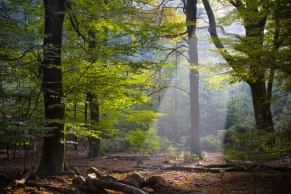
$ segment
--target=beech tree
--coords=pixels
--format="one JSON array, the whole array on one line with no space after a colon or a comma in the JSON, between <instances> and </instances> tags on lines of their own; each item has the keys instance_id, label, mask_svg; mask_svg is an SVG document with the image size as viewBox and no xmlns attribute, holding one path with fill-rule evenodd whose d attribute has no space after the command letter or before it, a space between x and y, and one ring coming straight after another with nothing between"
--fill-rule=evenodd
<instances>
[{"instance_id":1,"label":"beech tree","mask_svg":"<svg viewBox=\"0 0 291 194\"><path fill-rule=\"evenodd\" d=\"M190 68L190 104L191 126L191 141L190 145L191 153L198 155L201 158L203 158L200 147L200 128L199 124L200 120L199 101L199 73L196 69ZM184 8L186 16L187 27L187 31L189 51L189 57L190 67L195 65L196 66L198 65L198 61L197 38L196 34L197 12L197 0L185 0L184 3Z\"/></svg>"},{"instance_id":2,"label":"beech tree","mask_svg":"<svg viewBox=\"0 0 291 194\"><path fill-rule=\"evenodd\" d=\"M217 33L217 29L216 20L210 4L208 0L202 0L203 4L207 13L209 24L209 28L208 30L211 36L213 42L220 53L234 71L234 76L241 80L247 82L250 87L252 94L252 98L256 124L257 128L269 131L273 131L273 121L271 107L273 82L274 76L274 69L270 69L270 64L262 65L261 64L266 63L265 59L266 54L264 46L265 40L265 32L267 19L270 12L267 5L267 1L234 1L230 0L228 1L237 11L238 17L242 22L246 33L245 37L235 36L238 42L234 47L237 52L237 56L234 52L231 54L229 49L224 46ZM231 21L235 21L236 18L232 18Z\"/></svg>"},{"instance_id":3,"label":"beech tree","mask_svg":"<svg viewBox=\"0 0 291 194\"><path fill-rule=\"evenodd\" d=\"M32 8L27 6L29 3L18 4L20 2L12 2L8 3L1 0L0 5L0 32L1 36L0 40L1 44L0 51L0 99L1 103L0 112L0 144L5 144L7 152L7 156L9 159L9 149L14 148L14 156L18 145L23 145L25 149L25 157L26 155L26 145L34 139L41 136L45 133L45 129L41 123L42 102L40 96L41 94L39 86L41 80L38 75L38 69L39 61L32 56L37 55L41 46L33 40L40 38L40 35L32 29L30 25L26 25L29 22L37 27L35 18L42 13L35 13ZM26 7L25 11L22 7Z\"/></svg>"},{"instance_id":4,"label":"beech tree","mask_svg":"<svg viewBox=\"0 0 291 194\"><path fill-rule=\"evenodd\" d=\"M42 174L46 172L55 173L64 171L66 167L65 154L65 130L64 126L65 112L65 108L63 96L62 72L61 65L62 33L66 7L66 2L57 0L44 0L45 17L44 32L45 36L43 44L44 49L42 70L43 74L42 90L44 95L44 100L45 116L48 121L48 125L52 130L49 137L44 137L41 158L37 173Z\"/></svg>"},{"instance_id":5,"label":"beech tree","mask_svg":"<svg viewBox=\"0 0 291 194\"><path fill-rule=\"evenodd\" d=\"M155 43L167 32L180 25L165 25L160 27L156 26L154 22L150 21L149 10L143 12L143 2L139 3L141 7L128 4L118 1L114 1L103 3L100 1L93 5L86 3L79 3L71 2L68 13L69 19L66 24L68 29L67 36L69 37L65 42L70 53L72 47L80 47L79 42L83 42L85 46L78 49L79 57L77 62L74 57L67 55L67 68L77 70L72 74L66 77L65 85L69 88L68 97L77 94L84 102L86 99L91 116L96 115L87 120L87 125L91 122L90 127L96 131L90 130L92 135L98 134L100 136L96 140L95 145L99 144L101 134L107 135L108 132L103 125L105 118L112 117L112 114L122 117L127 117L123 114L112 111L123 108L123 112L131 116L130 106L136 104L145 102L149 100L145 93L147 89L152 86L150 78L150 72L155 69L161 67L163 63L148 60L142 56L143 51L154 50L159 50L159 45ZM109 101L112 103L112 110L110 111L110 105L106 108L109 112L103 112L105 104ZM90 98L86 98L85 91L90 94ZM114 103L118 101L119 106L118 109ZM121 10L115 14L111 14L117 10ZM149 114L147 118L152 117L153 114ZM112 124L116 124L116 119ZM112 130L115 134L117 130ZM95 106L95 110L91 109ZM80 21L83 21L81 26ZM96 10L98 5L98 12Z\"/></svg>"}]
</instances>

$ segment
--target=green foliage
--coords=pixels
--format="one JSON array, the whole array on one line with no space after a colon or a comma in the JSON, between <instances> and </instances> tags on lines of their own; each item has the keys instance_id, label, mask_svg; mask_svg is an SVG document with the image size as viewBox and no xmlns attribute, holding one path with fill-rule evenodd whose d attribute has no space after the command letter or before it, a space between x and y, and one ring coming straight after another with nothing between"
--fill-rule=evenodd
<instances>
[{"instance_id":1,"label":"green foliage","mask_svg":"<svg viewBox=\"0 0 291 194\"><path fill-rule=\"evenodd\" d=\"M160 150L163 151L167 151L170 146L172 146L173 142L169 140L166 136L164 136L160 138Z\"/></svg>"},{"instance_id":2,"label":"green foliage","mask_svg":"<svg viewBox=\"0 0 291 194\"><path fill-rule=\"evenodd\" d=\"M220 177L223 178L226 173L226 170L222 169L218 172L220 173Z\"/></svg>"},{"instance_id":3,"label":"green foliage","mask_svg":"<svg viewBox=\"0 0 291 194\"><path fill-rule=\"evenodd\" d=\"M159 143L160 138L157 134L157 130L151 128L145 131L144 131L140 129L136 129L135 131L130 131L130 134L125 138L130 144L133 149L133 151L142 155L143 156L151 154L155 151L161 150L160 149L160 141Z\"/></svg>"},{"instance_id":4,"label":"green foliage","mask_svg":"<svg viewBox=\"0 0 291 194\"><path fill-rule=\"evenodd\" d=\"M260 130L258 130L254 127L249 126L242 131L232 129L230 133L232 134L228 138L228 143L224 145L223 151L224 155L224 159L229 162L240 164L250 165L254 168L254 165L258 165L267 160L276 159L282 156L282 145L275 143L275 139L279 137L277 133L273 132L267 132Z\"/></svg>"},{"instance_id":5,"label":"green foliage","mask_svg":"<svg viewBox=\"0 0 291 194\"><path fill-rule=\"evenodd\" d=\"M222 144L221 140L216 137L217 136L211 135L207 135L200 138L201 149L202 148L209 150L216 150L220 149Z\"/></svg>"},{"instance_id":6,"label":"green foliage","mask_svg":"<svg viewBox=\"0 0 291 194\"><path fill-rule=\"evenodd\" d=\"M199 156L198 156L195 154L185 154L184 157L184 161L187 162L194 162L199 160Z\"/></svg>"},{"instance_id":7,"label":"green foliage","mask_svg":"<svg viewBox=\"0 0 291 194\"><path fill-rule=\"evenodd\" d=\"M152 111L153 110L127 110L125 114L121 115L124 116L126 122L131 125L137 125L141 126L145 128L149 128L150 127L149 125L157 121L158 118L164 116L164 114Z\"/></svg>"},{"instance_id":8,"label":"green foliage","mask_svg":"<svg viewBox=\"0 0 291 194\"><path fill-rule=\"evenodd\" d=\"M189 136L183 136L185 135L181 136L179 142L179 146L182 148L186 148L186 145L189 139Z\"/></svg>"},{"instance_id":9,"label":"green foliage","mask_svg":"<svg viewBox=\"0 0 291 194\"><path fill-rule=\"evenodd\" d=\"M127 140L125 139L127 135L127 133L120 131L119 133L111 138L103 138L101 142L102 147L104 151L126 151L128 150L130 145L129 144Z\"/></svg>"},{"instance_id":10,"label":"green foliage","mask_svg":"<svg viewBox=\"0 0 291 194\"><path fill-rule=\"evenodd\" d=\"M171 162L177 159L176 154L177 149L171 145L167 148L165 156L166 161Z\"/></svg>"}]
</instances>

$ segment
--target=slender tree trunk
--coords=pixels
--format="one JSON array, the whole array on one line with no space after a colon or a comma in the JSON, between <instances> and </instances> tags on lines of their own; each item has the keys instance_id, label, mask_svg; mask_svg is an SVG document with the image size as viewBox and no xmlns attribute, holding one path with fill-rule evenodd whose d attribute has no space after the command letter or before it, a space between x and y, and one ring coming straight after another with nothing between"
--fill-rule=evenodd
<instances>
[{"instance_id":1,"label":"slender tree trunk","mask_svg":"<svg viewBox=\"0 0 291 194\"><path fill-rule=\"evenodd\" d=\"M199 96L199 72L196 70L191 68L190 71L190 103L191 125L191 141L190 145L191 153L197 155L201 158L203 158L202 153L201 155L200 140L200 127L199 123L200 119L199 102L198 94ZM189 51L190 66L196 65L198 65L198 54L197 45L196 26L197 0L186 0L184 7L185 7L186 21L187 22L193 22L194 24L189 25L187 28L188 37Z\"/></svg>"},{"instance_id":2,"label":"slender tree trunk","mask_svg":"<svg viewBox=\"0 0 291 194\"><path fill-rule=\"evenodd\" d=\"M87 93L87 99L89 103L90 115L90 119L93 124L97 125L99 122L99 105L95 95L91 94L92 93ZM95 158L101 157L105 155L102 149L101 144L101 140L100 138L88 137L89 139L89 150L88 157L90 158L94 157Z\"/></svg>"},{"instance_id":3,"label":"slender tree trunk","mask_svg":"<svg viewBox=\"0 0 291 194\"><path fill-rule=\"evenodd\" d=\"M13 158L17 157L16 156L17 144L14 144Z\"/></svg>"},{"instance_id":4,"label":"slender tree trunk","mask_svg":"<svg viewBox=\"0 0 291 194\"><path fill-rule=\"evenodd\" d=\"M78 148L78 144L77 146L78 142L78 137L74 135L73 136L73 140L74 144L73 142L75 154L77 154ZM77 119L77 106L78 105L74 104L74 118Z\"/></svg>"},{"instance_id":5,"label":"slender tree trunk","mask_svg":"<svg viewBox=\"0 0 291 194\"><path fill-rule=\"evenodd\" d=\"M62 31L63 27L65 6L64 1L58 0L44 0L45 16L45 27L44 32L46 36L43 43L44 51L44 58L42 67L43 77L42 89L44 96L45 116L49 123L47 126L51 129L50 136L44 138L41 158L37 173L41 175L46 172L54 173L63 172L65 169L66 161L65 163L64 125L65 109L64 102L62 102L63 93L62 82L61 57L62 37Z\"/></svg>"},{"instance_id":6,"label":"slender tree trunk","mask_svg":"<svg viewBox=\"0 0 291 194\"><path fill-rule=\"evenodd\" d=\"M7 159L11 158L10 157L9 152L9 146L10 148L9 143L6 143L6 151Z\"/></svg>"},{"instance_id":7,"label":"slender tree trunk","mask_svg":"<svg viewBox=\"0 0 291 194\"><path fill-rule=\"evenodd\" d=\"M94 125L98 125L99 123L100 114L99 113L99 106L98 101L95 95L89 92L88 94L87 92L87 101L89 102L90 116L90 123L91 121ZM100 138L88 137L89 141L89 148L88 157L91 158L93 157L96 158L104 156L105 154L102 149L101 144L101 140ZM90 38L89 47L92 50L96 48L96 43L94 39L95 39L95 33L89 29L88 34ZM91 55L91 59L89 59L93 62L97 60L95 56L92 53ZM105 3L107 3L106 0Z\"/></svg>"},{"instance_id":8,"label":"slender tree trunk","mask_svg":"<svg viewBox=\"0 0 291 194\"><path fill-rule=\"evenodd\" d=\"M74 149L75 153L79 152L78 151L78 146L77 143L78 145L78 140L77 136L73 135Z\"/></svg>"}]
</instances>

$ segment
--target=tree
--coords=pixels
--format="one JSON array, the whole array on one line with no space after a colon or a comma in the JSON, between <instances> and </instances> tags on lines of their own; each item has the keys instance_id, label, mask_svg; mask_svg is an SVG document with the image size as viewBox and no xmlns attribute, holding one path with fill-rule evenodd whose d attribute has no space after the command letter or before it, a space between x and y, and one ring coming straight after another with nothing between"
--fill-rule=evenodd
<instances>
[{"instance_id":1,"label":"tree","mask_svg":"<svg viewBox=\"0 0 291 194\"><path fill-rule=\"evenodd\" d=\"M42 174L46 172L55 173L64 171L66 167L65 154L65 130L64 126L65 112L65 107L64 100L61 63L62 45L62 33L66 7L66 2L57 0L44 0L45 18L45 25L44 32L45 36L43 46L44 46L43 63L42 67L43 77L42 89L44 96L45 117L48 121L47 127L51 128L50 136L44 138L41 158L37 173Z\"/></svg>"},{"instance_id":2,"label":"tree","mask_svg":"<svg viewBox=\"0 0 291 194\"><path fill-rule=\"evenodd\" d=\"M191 141L190 145L191 153L197 155L201 158L203 158L201 153L200 142L200 128L199 123L200 119L199 102L199 73L196 69L190 68L190 104L191 126ZM191 66L198 65L198 54L197 45L196 26L197 18L196 20L197 10L197 0L185 0L184 3L186 17L186 21L188 25L187 30L189 50L189 61Z\"/></svg>"},{"instance_id":3,"label":"tree","mask_svg":"<svg viewBox=\"0 0 291 194\"><path fill-rule=\"evenodd\" d=\"M43 12L35 12L34 8L40 6L40 2L35 2L32 7L29 2L10 1L8 2L1 1L0 6L0 32L1 36L0 61L0 89L1 92L0 97L1 102L0 115L0 143L5 144L8 151L13 144L15 152L18 145L23 145L26 151L26 145L33 140L44 135L46 131L42 123L42 115L43 109L40 105L42 100L40 97L41 93L39 85L41 81L40 77L38 73L40 62L37 57L40 52L40 46L38 41L40 37L38 29L42 24L36 21L37 17L41 16Z\"/></svg>"},{"instance_id":4,"label":"tree","mask_svg":"<svg viewBox=\"0 0 291 194\"><path fill-rule=\"evenodd\" d=\"M290 27L290 9L288 5L289 2L284 0L279 0L273 2L269 4L268 8L270 9L270 13L268 19L266 30L267 31L266 36L270 39L268 43L272 48L266 57L266 61L272 62L268 63L272 69L276 70L275 78L283 88L281 89L286 89L286 91L290 92L289 82L289 78L291 73L290 68L290 48L291 44Z\"/></svg>"},{"instance_id":5,"label":"tree","mask_svg":"<svg viewBox=\"0 0 291 194\"><path fill-rule=\"evenodd\" d=\"M229 0L228 2L233 5L236 9L240 18L243 22L246 33L245 37L236 36L239 40L239 44L236 44L235 48L239 54L235 56L231 55L219 38L216 29L217 27L214 14L208 0L202 0L203 4L207 13L209 22L209 28L208 30L211 36L213 42L218 50L234 71L236 76L247 82L251 89L255 119L257 128L269 131L273 131L273 124L271 108L272 91L274 72L275 70L269 69L269 65L261 66L260 64L265 62L261 52L264 50L264 32L269 11L265 6L266 1L235 1Z\"/></svg>"}]
</instances>

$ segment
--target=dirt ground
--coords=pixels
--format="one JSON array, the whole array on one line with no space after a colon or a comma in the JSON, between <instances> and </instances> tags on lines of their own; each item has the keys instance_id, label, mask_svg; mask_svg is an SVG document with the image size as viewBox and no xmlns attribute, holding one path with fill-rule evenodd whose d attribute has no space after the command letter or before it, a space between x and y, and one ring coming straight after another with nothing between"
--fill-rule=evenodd
<instances>
[{"instance_id":1,"label":"dirt ground","mask_svg":"<svg viewBox=\"0 0 291 194\"><path fill-rule=\"evenodd\" d=\"M270 161L266 164L275 168L263 168L256 171L247 171L243 170L237 171L228 171L226 164L221 157L221 153L206 151L207 159L199 162L185 162L177 157L170 160L170 163L165 161L165 153L158 153L144 160L140 164L138 156L130 153L126 153L114 152L106 153L106 157L99 158L94 160L88 159L86 153L81 153L67 152L66 156L69 167L75 167L81 172L85 171L88 167L95 167L100 170L103 174L109 174L118 179L123 179L130 172L137 172L146 178L156 175L163 176L169 183L186 191L198 191L209 194L226 194L230 193L245 194L250 194L254 193L261 194L291 194L291 156L277 161ZM5 189L10 181L3 178L5 174L9 178L20 180L24 167L24 161L22 157L7 159L1 154L0 165L0 193L11 193L15 194L26 193L36 193L40 194L61 193L46 188L23 185L18 186L14 189L10 190ZM72 180L75 176L71 173L52 176L54 177L41 180L43 184L55 187L73 189ZM30 155L26 162L26 167L33 166L37 166L39 160L38 157L35 158ZM219 167L223 167L223 170L219 170ZM110 193L118 193L111 190ZM179 157L179 152L175 154Z\"/></svg>"}]
</instances>

